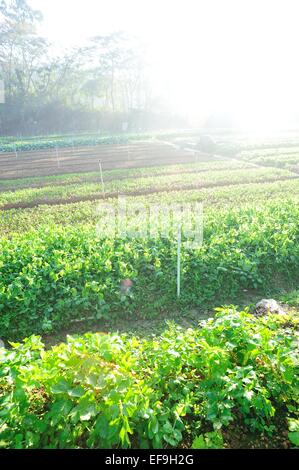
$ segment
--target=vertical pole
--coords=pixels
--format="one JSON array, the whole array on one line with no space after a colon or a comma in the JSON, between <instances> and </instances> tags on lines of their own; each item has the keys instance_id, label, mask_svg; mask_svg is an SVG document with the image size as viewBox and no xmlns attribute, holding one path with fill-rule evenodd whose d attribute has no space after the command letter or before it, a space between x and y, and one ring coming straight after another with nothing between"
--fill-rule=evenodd
<instances>
[{"instance_id":1,"label":"vertical pole","mask_svg":"<svg viewBox=\"0 0 299 470\"><path fill-rule=\"evenodd\" d=\"M16 161L18 160L18 155L16 147L16 144L14 144L14 149L15 153ZM18 168L16 169L17 175L18 177L19 175L19 169Z\"/></svg>"},{"instance_id":2,"label":"vertical pole","mask_svg":"<svg viewBox=\"0 0 299 470\"><path fill-rule=\"evenodd\" d=\"M105 195L104 183L103 179L102 164L101 160L99 160L100 175L102 187L102 190L104 197Z\"/></svg>"},{"instance_id":3,"label":"vertical pole","mask_svg":"<svg viewBox=\"0 0 299 470\"><path fill-rule=\"evenodd\" d=\"M177 241L177 296L179 299L180 295L180 290L181 266L181 224L180 222L178 226Z\"/></svg>"},{"instance_id":4,"label":"vertical pole","mask_svg":"<svg viewBox=\"0 0 299 470\"><path fill-rule=\"evenodd\" d=\"M56 156L57 164L58 168L60 168L60 162L58 154L58 150L57 145L55 148L56 152Z\"/></svg>"}]
</instances>

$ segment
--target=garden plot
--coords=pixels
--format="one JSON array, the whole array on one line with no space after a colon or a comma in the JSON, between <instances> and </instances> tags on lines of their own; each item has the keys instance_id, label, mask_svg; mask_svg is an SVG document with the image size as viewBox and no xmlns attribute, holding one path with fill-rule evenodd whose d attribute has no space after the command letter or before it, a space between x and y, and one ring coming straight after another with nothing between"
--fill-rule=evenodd
<instances>
[{"instance_id":1,"label":"garden plot","mask_svg":"<svg viewBox=\"0 0 299 470\"><path fill-rule=\"evenodd\" d=\"M141 204L147 207L151 204L170 204L174 202L183 203L192 203L199 202L203 203L204 211L210 208L214 210L227 209L238 207L262 205L265 200L277 200L281 201L290 200L299 200L299 179L279 181L264 183L257 183L233 185L219 187L165 192L158 192L141 196L127 196L128 204ZM34 208L18 209L13 209L5 211L0 211L0 237L14 233L24 233L42 226L49 226L62 227L70 225L80 227L90 226L95 228L99 218L98 210L102 204L111 204L116 210L118 202L117 198L108 198L102 201L84 201L67 204L57 204L53 206L44 204Z\"/></svg>"},{"instance_id":2,"label":"garden plot","mask_svg":"<svg viewBox=\"0 0 299 470\"><path fill-rule=\"evenodd\" d=\"M99 183L85 183L71 184L60 186L49 186L41 188L29 188L10 191L0 193L0 208L5 209L9 209L21 207L33 207L40 204L52 204L72 202L83 200L103 199L107 197L116 197L120 194L135 195L149 194L157 192L176 191L182 189L189 190L200 188L222 186L245 183L264 182L277 180L279 181L296 178L292 173L287 170L272 168L260 168L250 167L245 169L229 169L218 171L211 171L164 175L160 176L151 176L110 181L105 183L105 192L103 195L103 186Z\"/></svg>"},{"instance_id":3,"label":"garden plot","mask_svg":"<svg viewBox=\"0 0 299 470\"><path fill-rule=\"evenodd\" d=\"M169 175L192 173L197 173L211 171L230 170L252 168L256 166L255 164L239 161L228 160L216 161L212 160L207 162L187 163L176 165L174 164L163 166L134 168L130 169L126 169L104 170L102 164L102 172L105 182L109 181L125 179ZM100 168L95 172L74 173L40 177L23 178L0 181L0 192L9 191L24 188L40 188L48 186L58 186L76 183L101 182Z\"/></svg>"},{"instance_id":4,"label":"garden plot","mask_svg":"<svg viewBox=\"0 0 299 470\"><path fill-rule=\"evenodd\" d=\"M43 176L59 174L97 171L99 166L99 159L106 170L122 168L131 168L173 164L194 163L199 160L204 161L213 159L213 157L202 154L198 152L191 152L175 148L171 146L157 141L158 142L141 142L122 145L101 145L93 147L82 147L74 148L43 150L39 150L27 152L13 152L0 154L0 179L22 178L36 176Z\"/></svg>"},{"instance_id":5,"label":"garden plot","mask_svg":"<svg viewBox=\"0 0 299 470\"><path fill-rule=\"evenodd\" d=\"M22 442L23 447L48 447L49 438L53 447L145 446L166 446L191 447L192 442L201 447L203 439L221 447L242 447L250 442L251 447L290 447L296 444L296 416L293 411L297 405L295 391L298 387L296 372L298 333L298 314L289 311L285 314L256 317L242 307L267 295L276 297L282 287L293 291L298 286L299 258L299 178L287 169L263 167L243 160L219 160L204 155L201 162L195 162L195 154L189 152L184 162L175 163L174 155L184 155L184 150L162 145L169 160L162 165L158 150L145 160L140 149L130 161L132 168L125 168L126 157L121 150L114 155L115 169L104 167L105 199L98 171L72 171L56 175L2 180L0 219L0 336L5 342L27 338L22 345L10 343L14 349L0 349L1 360L6 364L1 378L4 427L0 431L0 446L14 447ZM172 214L172 226L168 227L162 215L165 205L179 202L190 203L192 228L198 219L198 201L204 205L204 236L202 242L191 248L185 230L190 221L182 221L181 294L177 299L177 214ZM116 224L109 211L106 226L103 222L105 209L117 209L119 194L126 194L127 210L124 225ZM122 422L115 420L113 413L118 406L130 409L130 415ZM67 342L45 352L39 338L31 334L41 335L48 346L62 340L68 335ZM152 204L158 204L161 213L148 224L147 213ZM124 296L119 288L125 278L133 284L132 292ZM129 225L135 229L134 237L120 229ZM124 329L130 335L103 334ZM181 324L184 330L168 322L168 330L164 331L166 320ZM71 153L65 153L65 165L71 164ZM164 332L159 338L149 335L149 324L153 333ZM100 330L101 334L78 336L87 332ZM218 310L214 320L214 308L220 305L231 305ZM133 337L133 326L139 325L138 337ZM109 397L110 403L102 400L102 392ZM201 319L200 328L189 328ZM89 165L90 153L82 157ZM124 432L124 423L134 434ZM153 225L155 236L147 236ZM24 209L8 209L23 204ZM238 312L231 304L241 305ZM189 430L192 421L197 427Z\"/></svg>"},{"instance_id":6,"label":"garden plot","mask_svg":"<svg viewBox=\"0 0 299 470\"><path fill-rule=\"evenodd\" d=\"M262 166L269 166L281 168L285 168L295 172L299 172L299 147L288 147L284 148L272 148L256 150L248 151L248 150L240 152L237 157L243 161L250 162Z\"/></svg>"}]
</instances>

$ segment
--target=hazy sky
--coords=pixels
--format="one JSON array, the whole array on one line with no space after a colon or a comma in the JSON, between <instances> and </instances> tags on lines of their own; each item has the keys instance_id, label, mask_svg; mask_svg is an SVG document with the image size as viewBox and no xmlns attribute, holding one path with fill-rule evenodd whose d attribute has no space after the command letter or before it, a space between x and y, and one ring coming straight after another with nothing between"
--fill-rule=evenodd
<instances>
[{"instance_id":1,"label":"hazy sky","mask_svg":"<svg viewBox=\"0 0 299 470\"><path fill-rule=\"evenodd\" d=\"M154 72L162 93L167 94L176 109L192 114L199 111L232 110L245 125L250 125L252 121L274 125L299 104L299 62L298 57L299 35L298 21L299 15L299 2L295 0L139 0L29 0L30 4L43 12L44 20L39 32L45 35L60 48L82 43L89 36L123 30L138 36L149 45L149 49L155 60Z\"/></svg>"}]
</instances>

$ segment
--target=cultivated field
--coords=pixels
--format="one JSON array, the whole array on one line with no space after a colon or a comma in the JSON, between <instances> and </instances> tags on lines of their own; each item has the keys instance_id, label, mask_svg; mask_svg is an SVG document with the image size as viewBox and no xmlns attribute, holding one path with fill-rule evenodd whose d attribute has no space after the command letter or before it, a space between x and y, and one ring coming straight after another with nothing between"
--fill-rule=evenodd
<instances>
[{"instance_id":1,"label":"cultivated field","mask_svg":"<svg viewBox=\"0 0 299 470\"><path fill-rule=\"evenodd\" d=\"M119 144L83 145L59 144L46 148L35 143L30 151L8 139L0 156L0 336L7 343L29 337L23 345L14 345L14 352L2 353L7 372L0 372L0 401L4 397L7 411L0 415L0 446L51 447L176 447L294 447L298 425L297 406L298 377L294 371L298 362L299 183L299 137L278 137L254 141L236 136L215 136L216 146L211 152L201 150L196 136L188 137L167 136ZM177 298L177 223L181 217L170 206L175 203L190 208L190 219L182 219L181 272L181 291ZM253 315L253 306L258 299L273 297L284 303L285 313L258 318ZM203 205L203 243L188 244L197 227L199 202ZM23 398L21 410L7 377L14 377L16 367L23 378L16 385ZM48 348L71 334L83 334L88 331L101 332L72 338L46 352L34 334L41 335ZM115 221L120 196L126 198L125 218ZM165 331L167 319L175 322L159 338L151 335ZM128 411L113 415L121 402ZM130 289L122 288L123 280L130 280ZM171 212L169 227L165 222L168 208ZM214 307L230 305L219 310L215 318ZM114 331L130 333L123 337ZM152 207L157 210L151 219Z\"/></svg>"},{"instance_id":2,"label":"cultivated field","mask_svg":"<svg viewBox=\"0 0 299 470\"><path fill-rule=\"evenodd\" d=\"M107 170L118 168L130 168L141 167L149 165L164 164L186 163L195 161L195 157L188 152L177 151L172 147L166 144L160 143L153 143L149 145L146 141L144 144L140 143L134 143L123 145L103 145L86 147L56 148L49 150L19 151L13 152L4 152L0 154L1 168L1 178L15 178L37 176L47 176L47 175L94 171L98 169L100 159Z\"/></svg>"},{"instance_id":3,"label":"cultivated field","mask_svg":"<svg viewBox=\"0 0 299 470\"><path fill-rule=\"evenodd\" d=\"M252 299L284 287L289 282L296 288L297 256L289 251L295 240L298 226L296 218L299 190L298 175L291 166L278 164L288 158L297 141L293 138L289 148L283 139L269 141L268 146L242 139L230 139L236 150L227 155L220 145L211 153L199 151L196 138L163 137L130 143L123 145L115 144L69 148L61 147L17 152L17 156L7 151L0 155L1 176L0 183L0 233L6 248L2 251L2 264L8 267L2 274L3 287L1 308L4 313L0 320L0 336L7 336L15 322L19 322L19 309L24 322L24 333L56 331L61 319L57 312L57 301L60 306L63 326L68 324L68 310L76 318L92 317L93 308L98 316L110 319L110 309L116 312L129 309L133 318L142 307L142 316L156 316L175 308L208 310L217 303L236 301L252 292ZM195 250L183 249L182 295L178 301L175 294L176 238L175 232L166 239L161 236L152 240L144 240L144 228L148 225L146 213L153 204L165 210L165 205L176 203L193 205L200 202L204 206L204 237L202 246ZM73 262L79 263L81 251L85 263L92 258L92 247L105 246L103 239L98 242L96 228L103 217L106 204L117 210L120 196L126 197L128 209L141 205L141 210L132 217L127 214L126 223L141 231L143 235L126 241L130 254L122 254L114 266L114 243L124 243L117 232L108 243L110 247L106 255L101 255L99 268L73 269L70 240L76 255ZM124 302L118 295L118 284L123 277L134 278L133 298ZM52 244L59 239L61 244L60 255L51 262L52 269L43 268L46 258L52 256ZM276 144L278 149L272 165L263 165L262 156L272 154ZM142 248L144 244L156 244L157 261ZM161 214L150 223L155 226L159 234L163 228ZM85 259L82 238L88 241L90 255ZM24 309L33 318L32 331L24 315ZM14 285L19 286L12 298L8 292ZM149 298L146 307L142 306L143 298ZM110 273L104 284L99 279ZM11 259L17 245L19 254ZM68 281L68 272L77 275ZM139 255L135 261L134 250L138 248ZM31 249L40 254L32 258ZM101 303L97 303L100 291ZM24 334L19 327L20 338ZM106 267L102 273L102 262Z\"/></svg>"}]
</instances>

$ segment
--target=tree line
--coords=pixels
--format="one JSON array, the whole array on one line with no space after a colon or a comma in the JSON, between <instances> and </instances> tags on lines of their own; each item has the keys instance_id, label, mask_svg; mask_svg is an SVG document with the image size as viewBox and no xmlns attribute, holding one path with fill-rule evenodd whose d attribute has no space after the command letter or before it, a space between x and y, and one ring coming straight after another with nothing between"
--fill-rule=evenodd
<instances>
[{"instance_id":1,"label":"tree line","mask_svg":"<svg viewBox=\"0 0 299 470\"><path fill-rule=\"evenodd\" d=\"M51 44L44 38L37 34L37 26L42 20L42 14L29 6L26 0L0 0L0 78L4 82L5 102L0 104L0 134L5 135L19 135L84 131L111 132L147 130L152 127L169 127L182 124L179 118L161 110L153 94L148 72L145 49L140 42L120 31L90 38L87 44L82 47L75 47L59 55L52 53Z\"/></svg>"}]
</instances>

